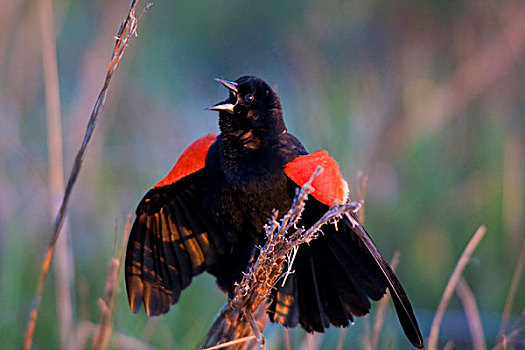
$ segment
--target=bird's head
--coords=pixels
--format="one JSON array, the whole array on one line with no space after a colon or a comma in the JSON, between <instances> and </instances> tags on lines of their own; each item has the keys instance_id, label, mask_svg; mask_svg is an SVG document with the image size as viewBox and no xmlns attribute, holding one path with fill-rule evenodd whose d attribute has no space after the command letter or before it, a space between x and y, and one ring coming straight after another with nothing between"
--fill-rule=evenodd
<instances>
[{"instance_id":1,"label":"bird's head","mask_svg":"<svg viewBox=\"0 0 525 350\"><path fill-rule=\"evenodd\" d=\"M225 100L207 109L219 112L219 125L222 133L227 137L242 144L245 148L252 149L256 149L267 142L271 142L278 139L279 135L286 131L286 127L283 120L280 101L277 95L265 81L259 78L252 76L244 76L233 82L220 79L215 79L229 89L229 97Z\"/></svg>"}]
</instances>

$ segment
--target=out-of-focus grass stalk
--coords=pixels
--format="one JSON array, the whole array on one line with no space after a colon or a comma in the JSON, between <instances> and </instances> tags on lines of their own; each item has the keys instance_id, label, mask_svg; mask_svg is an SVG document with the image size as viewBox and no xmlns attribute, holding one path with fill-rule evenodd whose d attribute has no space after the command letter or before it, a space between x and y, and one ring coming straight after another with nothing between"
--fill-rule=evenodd
<instances>
[{"instance_id":1,"label":"out-of-focus grass stalk","mask_svg":"<svg viewBox=\"0 0 525 350\"><path fill-rule=\"evenodd\" d=\"M408 107L408 111L405 118L401 119L397 125L393 128L390 137L394 137L405 134L403 138L405 141L404 148L437 132L477 97L483 92L491 87L513 69L525 52L525 3L521 3L516 10L514 2L510 2L507 7L502 9L500 13L510 12L514 14L507 20L499 34L495 35L493 40L483 48L475 55L465 61L449 79L429 93L427 97L414 101L413 105Z\"/></svg>"},{"instance_id":2,"label":"out-of-focus grass stalk","mask_svg":"<svg viewBox=\"0 0 525 350\"><path fill-rule=\"evenodd\" d=\"M477 350L485 350L486 348L485 337L481 320L478 307L474 295L472 291L463 277L461 277L457 285L456 292L461 300L464 307L465 312L467 319L468 324L471 335L473 348Z\"/></svg>"},{"instance_id":3,"label":"out-of-focus grass stalk","mask_svg":"<svg viewBox=\"0 0 525 350\"><path fill-rule=\"evenodd\" d=\"M123 334L122 333L114 332L111 340L110 345L114 348L118 349L135 350L153 350L154 348L143 341ZM85 349L88 347L86 345L89 338L99 329L99 325L94 324L91 322L84 320L80 320L78 324L76 332L76 340L75 349Z\"/></svg>"},{"instance_id":4,"label":"out-of-focus grass stalk","mask_svg":"<svg viewBox=\"0 0 525 350\"><path fill-rule=\"evenodd\" d=\"M23 3L23 1L12 0L3 2L2 7L2 11L0 11L0 67L5 67L5 61L8 55L6 53L6 49L9 43L9 37L12 33L13 23L16 23L17 20L20 21L19 15L17 15L19 8Z\"/></svg>"},{"instance_id":5,"label":"out-of-focus grass stalk","mask_svg":"<svg viewBox=\"0 0 525 350\"><path fill-rule=\"evenodd\" d=\"M339 350L343 350L344 342L347 330L347 328L344 328L339 331L338 343L336 349Z\"/></svg>"},{"instance_id":6,"label":"out-of-focus grass stalk","mask_svg":"<svg viewBox=\"0 0 525 350\"><path fill-rule=\"evenodd\" d=\"M55 25L53 15L53 8L51 0L38 1L44 81L46 108L48 152L49 193L52 218L57 213L60 207L60 201L64 191L63 160L63 152L60 98L58 76ZM64 218L63 233L57 240L54 267L56 274L56 307L57 311L60 345L63 350L67 348L68 337L72 334L73 325L73 307L71 291L74 275L72 250L68 242L67 218Z\"/></svg>"},{"instance_id":7,"label":"out-of-focus grass stalk","mask_svg":"<svg viewBox=\"0 0 525 350\"><path fill-rule=\"evenodd\" d=\"M525 188L525 176L523 166L523 159L524 149L523 144L522 131L518 128L513 129L513 125L509 125L509 129L505 143L505 147L503 163L503 204L502 213L504 229L504 245L507 254L515 254L515 250L519 245L523 233L524 225L524 216L525 210L523 201Z\"/></svg>"},{"instance_id":8,"label":"out-of-focus grass stalk","mask_svg":"<svg viewBox=\"0 0 525 350\"><path fill-rule=\"evenodd\" d=\"M316 350L321 348L321 346L324 335L323 333L306 333L305 338L300 348L300 350Z\"/></svg>"},{"instance_id":9,"label":"out-of-focus grass stalk","mask_svg":"<svg viewBox=\"0 0 525 350\"><path fill-rule=\"evenodd\" d=\"M370 338L369 349L377 349L378 347L380 333L385 320L386 314L390 299L390 293L388 293L380 300L376 309L375 314L375 320L372 331L372 334ZM400 253L396 250L390 263L393 271L395 272L400 260Z\"/></svg>"},{"instance_id":10,"label":"out-of-focus grass stalk","mask_svg":"<svg viewBox=\"0 0 525 350\"><path fill-rule=\"evenodd\" d=\"M93 349L102 350L106 349L112 330L114 313L119 287L120 273L126 250L126 245L130 231L131 223L131 215L128 215L122 237L120 249L117 248L118 244L118 229L115 230L115 239L112 256L108 270L105 288L103 298L99 299L99 303L101 311L100 319L97 331L94 337L93 344Z\"/></svg>"},{"instance_id":11,"label":"out-of-focus grass stalk","mask_svg":"<svg viewBox=\"0 0 525 350\"><path fill-rule=\"evenodd\" d=\"M448 340L444 347L443 346L442 350L452 350L454 349L454 345L455 345L453 340Z\"/></svg>"},{"instance_id":12,"label":"out-of-focus grass stalk","mask_svg":"<svg viewBox=\"0 0 525 350\"><path fill-rule=\"evenodd\" d=\"M283 327L284 342L284 346L285 350L291 350L291 344L290 333L289 328Z\"/></svg>"},{"instance_id":13,"label":"out-of-focus grass stalk","mask_svg":"<svg viewBox=\"0 0 525 350\"><path fill-rule=\"evenodd\" d=\"M69 200L83 163L85 152L93 134L97 119L104 105L111 79L120 61L131 38L135 36L138 25L142 16L149 8L152 4L147 4L139 16L135 16L135 9L137 0L132 0L130 6L126 19L122 22L118 30L115 43L103 86L92 110L82 143L76 155L72 170L61 203L60 208L54 222L52 230L52 236L43 260L38 281L36 295L29 316L23 349L27 350L31 348L32 341L45 282L47 278L50 264L61 228L63 224L66 213Z\"/></svg>"},{"instance_id":14,"label":"out-of-focus grass stalk","mask_svg":"<svg viewBox=\"0 0 525 350\"><path fill-rule=\"evenodd\" d=\"M518 346L523 343L522 338L523 334L525 334L525 326L520 326L522 327L518 327L511 332L507 334L503 334L500 341L491 349L495 350L504 349L502 350L513 349L511 350L518 349L513 346L514 341ZM525 311L521 312L521 316L525 316ZM511 347L508 346L511 345Z\"/></svg>"},{"instance_id":15,"label":"out-of-focus grass stalk","mask_svg":"<svg viewBox=\"0 0 525 350\"><path fill-rule=\"evenodd\" d=\"M447 307L457 285L461 277L463 271L469 261L472 254L486 233L486 229L484 225L481 225L476 231L464 250L457 263L447 284L436 312L431 326L430 333L427 344L427 348L430 350L437 350L437 347L439 335L439 328L444 316Z\"/></svg>"},{"instance_id":16,"label":"out-of-focus grass stalk","mask_svg":"<svg viewBox=\"0 0 525 350\"><path fill-rule=\"evenodd\" d=\"M525 188L525 176L523 168L523 140L521 136L521 132L519 129L510 131L510 135L506 141L505 148L503 171L503 206L502 213L504 228L504 245L507 253L512 255L514 247L518 247L518 239L523 235L524 215L525 210L523 201ZM524 239L515 269L512 280L506 300L498 333L498 341L504 334L509 320L519 284L525 265L525 241Z\"/></svg>"},{"instance_id":17,"label":"out-of-focus grass stalk","mask_svg":"<svg viewBox=\"0 0 525 350\"><path fill-rule=\"evenodd\" d=\"M512 308L521 277L523 273L525 265L525 240L524 241L520 253L511 284L508 295L506 300L498 334L498 339L500 339L504 334L511 314Z\"/></svg>"}]
</instances>

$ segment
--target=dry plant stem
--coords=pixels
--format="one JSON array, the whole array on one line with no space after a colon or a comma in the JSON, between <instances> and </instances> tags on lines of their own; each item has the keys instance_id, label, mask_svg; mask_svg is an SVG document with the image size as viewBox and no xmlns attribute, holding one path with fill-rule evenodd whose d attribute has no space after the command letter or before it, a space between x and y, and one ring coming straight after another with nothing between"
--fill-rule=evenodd
<instances>
[{"instance_id":1,"label":"dry plant stem","mask_svg":"<svg viewBox=\"0 0 525 350\"><path fill-rule=\"evenodd\" d=\"M471 333L473 349L480 350L485 350L486 348L485 337L479 311L474 295L472 291L463 277L461 277L458 283L456 291L463 304L466 315L469 328Z\"/></svg>"},{"instance_id":2,"label":"dry plant stem","mask_svg":"<svg viewBox=\"0 0 525 350\"><path fill-rule=\"evenodd\" d=\"M454 344L453 340L449 340L445 345L442 350L453 350L454 346Z\"/></svg>"},{"instance_id":3,"label":"dry plant stem","mask_svg":"<svg viewBox=\"0 0 525 350\"><path fill-rule=\"evenodd\" d=\"M309 333L307 333L306 336L306 346L307 350L314 350L314 343L313 334Z\"/></svg>"},{"instance_id":4,"label":"dry plant stem","mask_svg":"<svg viewBox=\"0 0 525 350\"><path fill-rule=\"evenodd\" d=\"M318 168L310 180L298 192L289 211L278 222L278 212L274 213L269 223L265 226L266 240L264 247L259 247L259 255L255 262L248 268L241 281L236 287L233 297L219 314L203 342L204 347L214 346L262 330L262 328L255 329L246 315L254 315L261 310L265 315L264 309L268 304L270 295L281 279L286 277L293 269L284 271L284 264L293 265L293 251L302 244L310 242L319 236L321 227L326 223L333 222L349 212L357 212L362 205L362 201L358 202L352 202L341 205L336 204L331 208L311 227L307 229L296 227L304 209L306 199L311 190L311 182L322 169Z\"/></svg>"},{"instance_id":5,"label":"dry plant stem","mask_svg":"<svg viewBox=\"0 0 525 350\"><path fill-rule=\"evenodd\" d=\"M284 344L285 350L290 350L292 349L291 346L290 332L288 328L284 328L283 326Z\"/></svg>"},{"instance_id":6,"label":"dry plant stem","mask_svg":"<svg viewBox=\"0 0 525 350\"><path fill-rule=\"evenodd\" d=\"M323 333L306 333L306 336L304 341L301 347L300 346L300 350L315 350L319 349L323 339L324 335Z\"/></svg>"},{"instance_id":7,"label":"dry plant stem","mask_svg":"<svg viewBox=\"0 0 525 350\"><path fill-rule=\"evenodd\" d=\"M230 346L240 344L238 343L243 343L256 338L255 334L250 336L248 336L230 341L223 343L222 343L218 345L203 349L204 350L209 350L222 349Z\"/></svg>"},{"instance_id":8,"label":"dry plant stem","mask_svg":"<svg viewBox=\"0 0 525 350\"><path fill-rule=\"evenodd\" d=\"M101 305L101 313L98 328L93 341L93 349L103 350L107 348L108 341L112 331L114 313L119 287L119 279L121 270L122 262L124 258L126 249L126 244L130 232L131 224L131 215L127 215L126 224L122 235L122 239L120 249L119 248L117 257L115 252L111 259L108 271L103 298L99 300ZM115 230L115 238L114 251L117 251L117 242L118 230Z\"/></svg>"},{"instance_id":9,"label":"dry plant stem","mask_svg":"<svg viewBox=\"0 0 525 350\"><path fill-rule=\"evenodd\" d=\"M472 254L481 240L484 236L486 232L485 226L481 225L477 230L472 238L467 245L459 259L448 282L439 304L431 326L430 333L428 340L428 350L437 350L437 346L439 334L439 328L444 316L445 311L452 296L463 271L467 264Z\"/></svg>"},{"instance_id":10,"label":"dry plant stem","mask_svg":"<svg viewBox=\"0 0 525 350\"><path fill-rule=\"evenodd\" d=\"M252 328L253 333L254 331L255 338L257 342L262 342L263 347L265 343L265 342L264 338L260 331L258 327L251 311L245 309L243 310L244 314L244 318L248 320L249 323Z\"/></svg>"},{"instance_id":11,"label":"dry plant stem","mask_svg":"<svg viewBox=\"0 0 525 350\"><path fill-rule=\"evenodd\" d=\"M366 318L363 323L364 329L364 330L360 339L359 340L360 346L365 350L370 350L371 348L371 322L370 318Z\"/></svg>"},{"instance_id":12,"label":"dry plant stem","mask_svg":"<svg viewBox=\"0 0 525 350\"><path fill-rule=\"evenodd\" d=\"M38 2L39 6L40 29L42 46L42 52L46 108L48 152L49 186L51 216L58 211L61 197L64 191L62 129L61 124L60 101L56 47L55 29L52 0L43 0ZM60 345L62 349L67 348L67 342L73 326L73 313L71 289L73 274L73 263L72 252L68 244L67 233L67 221L64 226L64 233L56 242L56 258L54 262L54 266L56 273L56 300Z\"/></svg>"},{"instance_id":13,"label":"dry plant stem","mask_svg":"<svg viewBox=\"0 0 525 350\"><path fill-rule=\"evenodd\" d=\"M345 337L347 328L344 328L340 330L339 335L337 347L336 349L339 350L343 350L344 342Z\"/></svg>"},{"instance_id":14,"label":"dry plant stem","mask_svg":"<svg viewBox=\"0 0 525 350\"><path fill-rule=\"evenodd\" d=\"M390 297L390 293L387 293L379 302L375 314L375 322L374 322L372 334L370 342L370 349L377 349L379 338L386 314L387 309L389 304ZM400 260L400 253L396 251L390 263L392 270L395 272Z\"/></svg>"},{"instance_id":15,"label":"dry plant stem","mask_svg":"<svg viewBox=\"0 0 525 350\"><path fill-rule=\"evenodd\" d=\"M505 350L507 349L510 344L511 346L514 340L515 340L519 341L521 335L521 338L525 332L525 327L520 327L516 329L515 329L507 335L502 335L500 342L499 342L494 346L493 350L497 350L501 349ZM517 344L521 344L523 343L519 343Z\"/></svg>"},{"instance_id":16,"label":"dry plant stem","mask_svg":"<svg viewBox=\"0 0 525 350\"><path fill-rule=\"evenodd\" d=\"M498 340L504 333L509 319L516 294L525 265L525 240L524 240L520 253L511 284L508 295L506 300L498 334Z\"/></svg>"},{"instance_id":17,"label":"dry plant stem","mask_svg":"<svg viewBox=\"0 0 525 350\"><path fill-rule=\"evenodd\" d=\"M153 350L153 347L142 341L125 335L120 333L115 332L110 342L112 347L117 349L136 350ZM77 339L77 349L85 349L87 341L97 330L99 326L85 320L79 322L75 334L75 339Z\"/></svg>"},{"instance_id":18,"label":"dry plant stem","mask_svg":"<svg viewBox=\"0 0 525 350\"><path fill-rule=\"evenodd\" d=\"M82 144L75 158L74 163L58 213L53 224L52 235L49 245L45 254L41 269L35 298L29 316L28 324L24 344L24 349L29 350L31 346L35 326L38 314L38 309L40 304L45 283L49 271L49 267L56 243L67 211L67 207L71 193L83 163L84 155L94 130L97 118L103 108L109 86L112 76L120 61L130 40L135 34L140 19L150 6L150 4L146 5L139 18L135 17L135 9L137 0L132 0L128 14L126 18L121 24L117 33L116 42L103 86L92 110Z\"/></svg>"}]
</instances>

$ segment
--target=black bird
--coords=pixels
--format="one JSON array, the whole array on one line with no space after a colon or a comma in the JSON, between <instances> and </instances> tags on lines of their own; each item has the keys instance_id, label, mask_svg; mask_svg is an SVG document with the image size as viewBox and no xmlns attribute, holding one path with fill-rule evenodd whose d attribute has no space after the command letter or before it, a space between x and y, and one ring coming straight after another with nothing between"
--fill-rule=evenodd
<instances>
[{"instance_id":1,"label":"black bird","mask_svg":"<svg viewBox=\"0 0 525 350\"><path fill-rule=\"evenodd\" d=\"M218 287L231 294L253 256L257 254L256 245L263 245L265 237L264 227L275 208L284 213L291 205L296 189L307 181L320 164L324 170L312 184L315 189L306 205L301 224L308 228L336 202L341 203L347 201L347 186L340 174L338 164L324 151L308 153L298 139L288 132L284 122L279 97L264 80L251 76L244 76L233 82L216 79L229 89L229 98L208 109L219 112L220 135L208 134L188 147L167 176L147 192L138 206L127 249L125 276L131 310L136 314L143 303L149 316L164 314L178 301L181 291L191 283L192 277L206 271L216 277ZM270 320L291 328L299 324L308 332L321 332L330 326L345 327L357 316L363 316L370 311L370 300L379 301L389 288L402 328L410 341L416 348L422 348L423 340L409 300L394 273L362 226L351 224L358 218L346 216L337 229L331 224L323 228L324 235L299 249L293 267L295 272L288 277L286 284L273 292L273 301L269 309Z\"/></svg>"}]
</instances>

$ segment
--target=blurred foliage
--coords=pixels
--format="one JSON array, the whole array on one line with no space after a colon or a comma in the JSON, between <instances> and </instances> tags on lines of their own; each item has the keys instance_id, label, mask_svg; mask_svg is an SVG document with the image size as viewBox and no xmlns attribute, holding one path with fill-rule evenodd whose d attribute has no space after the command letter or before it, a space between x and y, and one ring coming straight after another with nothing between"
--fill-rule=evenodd
<instances>
[{"instance_id":1,"label":"blurred foliage","mask_svg":"<svg viewBox=\"0 0 525 350\"><path fill-rule=\"evenodd\" d=\"M480 308L488 345L493 345L517 258L524 240L524 185L525 99L523 47L509 44L493 56L487 69L471 71L461 80L454 77L485 51L514 18L525 11L521 1L456 1L430 0L415 2L320 0L298 1L156 1L144 20L116 75L71 201L69 220L69 238L75 260L74 310L76 320L98 321L97 299L102 295L106 272L111 255L115 225L120 227L148 188L165 175L187 144L207 132L217 132L217 114L202 110L224 98L226 91L212 80L213 76L232 80L247 74L262 76L279 92L290 132L299 137L310 151L325 147L339 162L351 186L356 186L359 170L370 177L366 200L366 226L386 258L399 250L402 256L398 274L414 306L425 336L451 271L468 240L481 223L489 230L464 273ZM0 336L3 348L20 348L44 248L48 243L51 217L47 173L47 136L38 7L33 1L5 0L0 13L0 305ZM128 1L81 1L55 0L54 7L64 144L65 173L67 177L107 66L117 26L127 10ZM130 314L123 282L118 301L114 330L162 348L192 348L200 341L225 299L210 276L201 276L183 293L180 301L167 315L147 321L144 313ZM34 349L55 348L58 341L54 282L47 282L35 336ZM460 301L455 297L442 326L441 344L452 338L458 347L469 347L470 337ZM406 348L405 340L391 310L379 347ZM356 348L370 318L360 319L346 333L345 348ZM525 282L518 289L512 321L523 322L519 317L525 305ZM266 332L271 348L283 347L282 329L271 325ZM436 112L430 102L445 86L454 90L441 100L445 113ZM323 348L334 348L340 332L331 328L322 339ZM487 82L482 80L503 65L505 55L514 57L499 76ZM303 331L291 331L294 348L303 343ZM508 34L523 37L523 32Z\"/></svg>"}]
</instances>

